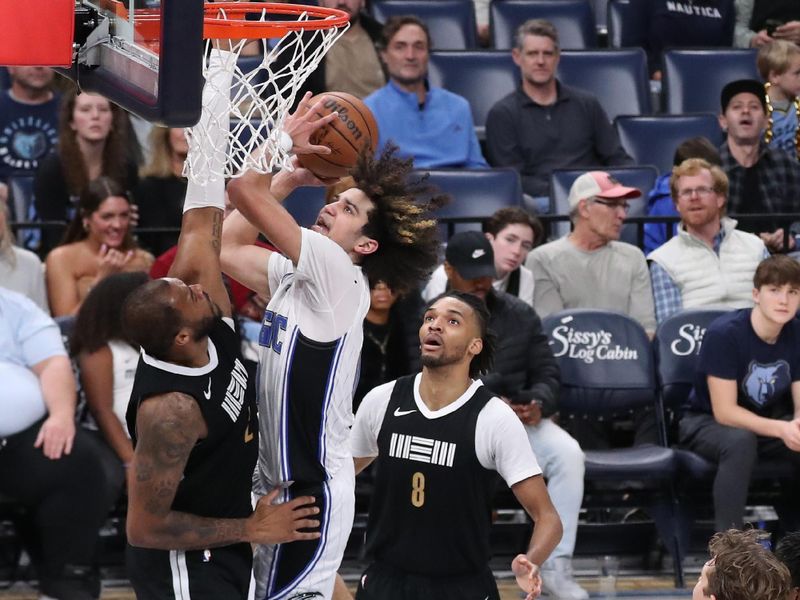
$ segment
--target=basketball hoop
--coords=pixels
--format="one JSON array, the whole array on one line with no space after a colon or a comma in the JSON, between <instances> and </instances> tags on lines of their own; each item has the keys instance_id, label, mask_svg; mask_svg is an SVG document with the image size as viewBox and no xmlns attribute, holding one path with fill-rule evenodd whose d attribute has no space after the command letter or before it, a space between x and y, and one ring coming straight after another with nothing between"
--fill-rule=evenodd
<instances>
[{"instance_id":1,"label":"basketball hoop","mask_svg":"<svg viewBox=\"0 0 800 600\"><path fill-rule=\"evenodd\" d=\"M285 116L294 103L298 90L326 53L349 26L349 17L344 11L315 6L258 2L218 2L205 4L204 36L206 40L204 113L212 122L203 119L188 132L189 150L183 173L192 180L201 184L209 180L237 177L251 169L265 174L276 167L290 168L290 150L281 145L280 138ZM214 40L231 39L231 63L229 67L232 76L229 92L207 94L209 86L217 85L209 76L208 61ZM243 72L239 58L250 40L272 40L264 49L260 63ZM224 159L220 159L221 148L210 148L200 142L208 129L224 130L227 143ZM207 110L207 98L223 104L222 98L228 98L228 107L216 106L214 110Z\"/></svg>"}]
</instances>

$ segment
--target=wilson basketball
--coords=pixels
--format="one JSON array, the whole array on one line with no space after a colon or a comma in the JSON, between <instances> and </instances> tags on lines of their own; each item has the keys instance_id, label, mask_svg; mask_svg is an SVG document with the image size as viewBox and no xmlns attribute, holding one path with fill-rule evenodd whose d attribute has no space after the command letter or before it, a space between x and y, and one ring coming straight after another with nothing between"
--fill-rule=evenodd
<instances>
[{"instance_id":1,"label":"wilson basketball","mask_svg":"<svg viewBox=\"0 0 800 600\"><path fill-rule=\"evenodd\" d=\"M364 103L355 96L342 92L326 92L310 99L313 106L323 95L326 99L317 115L322 117L333 112L338 112L338 118L314 132L310 138L311 144L328 146L331 150L331 154L303 154L297 156L300 164L322 178L340 178L346 176L357 163L357 158L362 149L366 147L372 152L376 151L378 140L378 128L374 116Z\"/></svg>"}]
</instances>

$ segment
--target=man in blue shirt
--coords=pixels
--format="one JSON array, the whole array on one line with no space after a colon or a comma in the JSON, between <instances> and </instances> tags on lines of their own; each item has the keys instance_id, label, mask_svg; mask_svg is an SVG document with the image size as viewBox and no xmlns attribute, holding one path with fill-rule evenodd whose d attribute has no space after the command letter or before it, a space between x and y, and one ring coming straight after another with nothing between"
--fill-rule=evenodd
<instances>
[{"instance_id":1,"label":"man in blue shirt","mask_svg":"<svg viewBox=\"0 0 800 600\"><path fill-rule=\"evenodd\" d=\"M375 116L379 129L379 151L390 140L397 144L403 157L412 157L416 168L463 167L472 168L484 168L488 166L481 152L475 131L470 105L466 99L441 88L430 88L427 79L428 63L431 41L428 29L424 22L413 15L389 18L383 30L384 47L379 54L390 76L388 84L365 98L365 102Z\"/></svg>"},{"instance_id":2,"label":"man in blue shirt","mask_svg":"<svg viewBox=\"0 0 800 600\"><path fill-rule=\"evenodd\" d=\"M800 263L784 255L775 255L761 262L754 275L753 308L734 311L717 319L706 331L697 366L694 388L687 402L687 409L680 423L680 442L684 446L718 465L713 486L716 529L741 528L750 478L758 458L778 458L791 461L798 473L781 487L788 513L780 516L787 530L797 529L800 506L800 393L800 320L796 317L800 302Z\"/></svg>"}]
</instances>

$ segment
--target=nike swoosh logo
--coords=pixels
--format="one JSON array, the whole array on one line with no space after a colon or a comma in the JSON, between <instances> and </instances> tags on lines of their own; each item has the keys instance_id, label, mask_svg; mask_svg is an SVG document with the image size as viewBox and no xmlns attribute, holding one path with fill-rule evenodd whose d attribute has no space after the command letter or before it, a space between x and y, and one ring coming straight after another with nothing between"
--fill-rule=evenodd
<instances>
[{"instance_id":1,"label":"nike swoosh logo","mask_svg":"<svg viewBox=\"0 0 800 600\"><path fill-rule=\"evenodd\" d=\"M207 390L203 392L204 396L206 400L210 400L211 396L211 378L209 378Z\"/></svg>"},{"instance_id":2,"label":"nike swoosh logo","mask_svg":"<svg viewBox=\"0 0 800 600\"><path fill-rule=\"evenodd\" d=\"M401 411L398 407L393 413L395 417L399 417L407 415L416 412L418 412L414 409L405 411Z\"/></svg>"}]
</instances>

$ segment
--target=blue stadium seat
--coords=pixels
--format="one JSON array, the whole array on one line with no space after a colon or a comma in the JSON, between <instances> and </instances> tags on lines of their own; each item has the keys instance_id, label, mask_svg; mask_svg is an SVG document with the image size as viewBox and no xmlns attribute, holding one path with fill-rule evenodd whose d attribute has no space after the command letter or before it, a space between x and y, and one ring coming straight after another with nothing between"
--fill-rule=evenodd
<instances>
[{"instance_id":1,"label":"blue stadium seat","mask_svg":"<svg viewBox=\"0 0 800 600\"><path fill-rule=\"evenodd\" d=\"M464 97L469 101L477 134L480 140L485 138L485 125L488 112L494 104L516 88L519 84L519 69L514 63L508 51L437 51L431 53L429 65L429 81L431 85L441 87Z\"/></svg>"},{"instance_id":2,"label":"blue stadium seat","mask_svg":"<svg viewBox=\"0 0 800 600\"><path fill-rule=\"evenodd\" d=\"M496 49L509 49L514 47L516 30L525 21L532 18L545 19L551 22L559 31L560 49L582 49L597 47L597 38L595 21L590 0L492 0L490 7L490 28L493 45Z\"/></svg>"},{"instance_id":3,"label":"blue stadium seat","mask_svg":"<svg viewBox=\"0 0 800 600\"><path fill-rule=\"evenodd\" d=\"M509 206L522 206L522 193L520 177L516 170L508 168L495 168L493 169L441 169L415 171L411 176L417 178L428 174L428 183L451 196L451 201L437 212L436 217L444 224L448 224L447 237L459 231L472 230L480 230L482 221L499 209Z\"/></svg>"},{"instance_id":4,"label":"blue stadium seat","mask_svg":"<svg viewBox=\"0 0 800 600\"><path fill-rule=\"evenodd\" d=\"M592 0L592 6L595 19L595 24L598 35L605 35L607 31L607 14L608 10L607 8L608 0Z\"/></svg>"},{"instance_id":5,"label":"blue stadium seat","mask_svg":"<svg viewBox=\"0 0 800 600\"><path fill-rule=\"evenodd\" d=\"M675 151L678 145L686 139L698 136L705 136L715 147L722 143L723 137L716 115L710 113L700 114L642 116L620 116L614 122L623 146L637 164L651 164L656 166L661 174L671 171Z\"/></svg>"},{"instance_id":6,"label":"blue stadium seat","mask_svg":"<svg viewBox=\"0 0 800 600\"><path fill-rule=\"evenodd\" d=\"M640 217L646 215L647 205L647 194L653 187L658 175L657 169L650 165L632 167L592 167L583 169L565 170L554 170L551 175L550 194L555 214L565 215L569 214L568 197L570 188L577 177L588 171L595 170L601 170L607 172L617 179L624 185L637 188L642 191L642 197L628 200L631 207L627 217ZM621 241L640 246L640 225L634 224L625 224L621 233ZM559 222L555 227L554 237L560 237L570 232L570 224L566 222Z\"/></svg>"},{"instance_id":7,"label":"blue stadium seat","mask_svg":"<svg viewBox=\"0 0 800 600\"><path fill-rule=\"evenodd\" d=\"M731 81L745 78L761 80L756 65L756 50L744 49L715 49L678 49L665 52L663 60L663 88L665 112L675 114L705 112L720 113L720 94L723 87Z\"/></svg>"},{"instance_id":8,"label":"blue stadium seat","mask_svg":"<svg viewBox=\"0 0 800 600\"><path fill-rule=\"evenodd\" d=\"M659 324L653 342L660 393L665 410L672 415L673 426L668 428L671 433L669 443L677 443L677 417L694 384L695 368L704 335L709 325L727 311L718 309L687 309L669 317ZM675 447L679 477L694 482L701 480L710 483L716 471L715 465L704 458L688 450ZM680 505L680 526L677 531L680 556L688 554L690 530L693 519L693 507L699 503L709 505L708 486L704 486L706 494L699 498L697 486L693 483L683 486L688 497ZM758 503L757 497L762 493L771 494L771 490L767 491L757 482L794 478L794 471L789 463L778 460L760 460L753 472L753 482L750 492L752 503Z\"/></svg>"},{"instance_id":9,"label":"blue stadium seat","mask_svg":"<svg viewBox=\"0 0 800 600\"><path fill-rule=\"evenodd\" d=\"M320 211L325 204L325 195L326 191L324 187L301 187L293 190L291 194L284 200L283 205L294 218L300 226L310 228L316 221Z\"/></svg>"},{"instance_id":10,"label":"blue stadium seat","mask_svg":"<svg viewBox=\"0 0 800 600\"><path fill-rule=\"evenodd\" d=\"M643 3L635 0L608 0L607 15L608 45L612 48L621 48L638 46L642 31L646 31L647 26L645 14L642 10Z\"/></svg>"},{"instance_id":11,"label":"blue stadium seat","mask_svg":"<svg viewBox=\"0 0 800 600\"><path fill-rule=\"evenodd\" d=\"M557 73L558 78L564 83L589 92L597 97L612 122L619 115L631 115L650 114L651 106L646 53L640 48L610 50L562 51Z\"/></svg>"},{"instance_id":12,"label":"blue stadium seat","mask_svg":"<svg viewBox=\"0 0 800 600\"><path fill-rule=\"evenodd\" d=\"M559 364L561 379L559 403L561 424L569 429L569 420L586 419L613 422L630 418L631 412L651 410L663 427L663 413L657 389L652 349L647 334L639 323L624 314L601 310L575 309L558 312L543 318L543 328L550 340L550 347ZM637 495L640 506L648 511L653 518L662 540L673 558L676 582L682 579L674 526L674 498L671 490L676 471L675 451L663 445L646 445L598 450L585 450L587 492L584 505L588 504L590 483L613 481L637 481L637 486L625 485L625 492ZM610 505L618 507L620 493L611 497ZM594 502L609 502L599 494Z\"/></svg>"},{"instance_id":13,"label":"blue stadium seat","mask_svg":"<svg viewBox=\"0 0 800 600\"><path fill-rule=\"evenodd\" d=\"M476 48L476 26L473 0L372 0L372 14L379 22L386 22L391 16L410 15L416 15L426 23L430 31L433 49L442 50L456 50Z\"/></svg>"}]
</instances>

